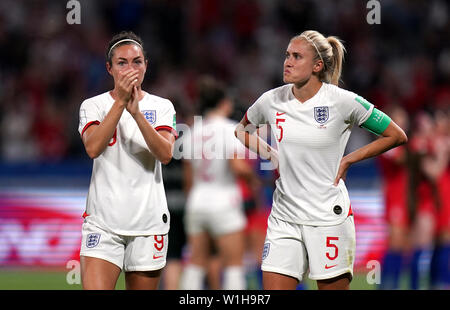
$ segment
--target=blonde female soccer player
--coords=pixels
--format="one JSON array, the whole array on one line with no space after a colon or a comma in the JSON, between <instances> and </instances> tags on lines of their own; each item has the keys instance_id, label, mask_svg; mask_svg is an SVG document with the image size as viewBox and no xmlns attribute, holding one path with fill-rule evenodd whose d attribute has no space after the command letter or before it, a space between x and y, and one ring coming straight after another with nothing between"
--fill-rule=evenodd
<instances>
[{"instance_id":1,"label":"blonde female soccer player","mask_svg":"<svg viewBox=\"0 0 450 310\"><path fill-rule=\"evenodd\" d=\"M338 87L343 60L344 46L336 37L325 37L317 31L306 31L291 39L286 51L283 76L285 85L268 91L261 96L248 110L235 131L236 136L249 148L259 153L262 158L269 159L278 166L280 176L276 182L271 213L268 220L268 226L262 257L263 283L264 289L294 289L309 268L309 278L317 280L318 289L348 289L352 278L355 249L355 228L348 194L344 181L348 169L352 164L377 155L406 142L407 138L403 130L370 103L356 94ZM344 151L353 126L361 126L377 134L380 138L343 157ZM277 142L278 152L256 135L252 134L254 127L269 123Z\"/></svg>"},{"instance_id":2,"label":"blonde female soccer player","mask_svg":"<svg viewBox=\"0 0 450 310\"><path fill-rule=\"evenodd\" d=\"M170 220L162 178L161 163L166 164L172 159L174 141L177 135L175 128L175 109L170 101L145 92L141 87L148 64L141 39L131 32L123 32L112 38L107 49L106 58L106 66L108 73L114 78L114 89L86 100L81 104L79 130L87 153L94 161L82 231L82 240L80 256L82 284L84 289L114 289L121 270L125 272L126 289L157 289L161 269L165 266L168 241L167 237Z\"/></svg>"}]
</instances>

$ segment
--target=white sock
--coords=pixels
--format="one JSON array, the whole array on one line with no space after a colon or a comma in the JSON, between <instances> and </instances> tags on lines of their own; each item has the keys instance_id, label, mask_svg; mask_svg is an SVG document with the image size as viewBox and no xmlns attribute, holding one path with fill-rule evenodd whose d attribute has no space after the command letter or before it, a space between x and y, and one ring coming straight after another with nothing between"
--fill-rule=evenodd
<instances>
[{"instance_id":1,"label":"white sock","mask_svg":"<svg viewBox=\"0 0 450 310\"><path fill-rule=\"evenodd\" d=\"M246 288L246 281L244 268L241 266L229 266L224 268L223 275L223 285L222 285L224 290L245 290Z\"/></svg>"},{"instance_id":2,"label":"white sock","mask_svg":"<svg viewBox=\"0 0 450 310\"><path fill-rule=\"evenodd\" d=\"M185 290L199 290L203 289L203 285L204 279L206 273L203 267L196 265L189 264L185 268L182 275L180 283L180 289Z\"/></svg>"}]
</instances>

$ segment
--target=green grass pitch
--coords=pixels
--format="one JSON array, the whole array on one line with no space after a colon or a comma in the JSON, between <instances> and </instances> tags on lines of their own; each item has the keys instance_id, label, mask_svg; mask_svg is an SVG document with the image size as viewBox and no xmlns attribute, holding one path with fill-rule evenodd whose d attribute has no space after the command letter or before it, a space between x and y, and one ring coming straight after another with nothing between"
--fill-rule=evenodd
<instances>
[{"instance_id":1,"label":"green grass pitch","mask_svg":"<svg viewBox=\"0 0 450 310\"><path fill-rule=\"evenodd\" d=\"M66 279L67 271L61 270L9 269L0 269L0 290L81 290L81 284L68 284ZM351 284L351 289L358 290L370 290L377 289L375 285L367 284L366 275L361 273L356 273ZM122 290L125 288L123 272L119 278L116 289ZM317 289L315 281L307 280L304 283L306 288L314 290Z\"/></svg>"}]
</instances>

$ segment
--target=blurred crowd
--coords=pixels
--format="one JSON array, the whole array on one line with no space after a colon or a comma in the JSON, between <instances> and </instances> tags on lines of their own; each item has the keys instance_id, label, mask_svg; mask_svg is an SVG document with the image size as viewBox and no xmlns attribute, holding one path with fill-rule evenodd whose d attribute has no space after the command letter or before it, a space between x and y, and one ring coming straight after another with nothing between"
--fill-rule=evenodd
<instances>
[{"instance_id":1,"label":"blurred crowd","mask_svg":"<svg viewBox=\"0 0 450 310\"><path fill-rule=\"evenodd\" d=\"M132 30L143 38L150 60L144 89L172 100L177 110L179 123L192 112L192 104L196 101L195 83L198 76L206 73L224 81L232 90L238 103L234 118L240 118L243 112L262 92L282 84L282 64L287 43L293 35L307 29L315 29L327 35L336 35L343 40L348 51L343 74L343 87L353 90L381 108L394 103L403 106L411 117L423 111L432 113L438 107L447 108L450 100L450 29L449 4L443 0L423 1L382 0L380 24L369 25L366 20L368 12L365 1L354 0L344 1L323 0L319 1L221 0L177 0L167 1L117 0L81 1L81 24L69 25L66 20L66 1L39 0L25 1L3 0L0 4L0 105L1 116L0 156L5 162L58 160L82 156L84 151L77 133L78 109L83 99L112 88L112 81L105 69L105 48L112 35L122 30Z\"/></svg>"},{"instance_id":2,"label":"blurred crowd","mask_svg":"<svg viewBox=\"0 0 450 310\"><path fill-rule=\"evenodd\" d=\"M438 106L430 113L426 111L420 111L412 117L408 115L407 110L400 105L390 107L387 111L398 125L402 127L409 135L409 140L408 144L389 151L383 154L378 158L383 178L383 184L386 220L389 230L388 247L383 260L381 289L396 289L402 286L414 289L433 288L450 288L450 198L447 194L450 190L450 167L449 163L450 147L450 124L448 120L448 111ZM406 272L409 276L408 283L400 283L402 276Z\"/></svg>"},{"instance_id":3,"label":"blurred crowd","mask_svg":"<svg viewBox=\"0 0 450 310\"><path fill-rule=\"evenodd\" d=\"M282 84L282 66L286 47L291 37L307 29L317 30L326 35L335 35L342 39L347 50L344 66L342 87L354 91L387 112L401 111L404 122L399 120L411 139L407 148L408 160L399 161L408 172L407 206L409 222L414 222L417 202L429 196L436 211L431 224L418 223L416 233L424 238L426 229L434 231L424 243L430 245L435 235L435 227L446 225L439 210L445 193L439 184L440 177L448 170L450 89L450 4L443 0L422 1L381 0L381 24L367 24L367 1L301 0L274 1L270 0L148 0L81 0L81 24L68 25L66 1L36 0L25 1L1 0L0 5L0 156L2 163L55 161L86 156L77 130L79 106L84 99L111 89L114 83L105 68L105 49L112 36L123 30L131 30L142 37L150 61L143 90L171 99L174 104L178 123L188 123L197 100L196 83L200 76L208 73L227 84L237 104L233 118L239 120L250 105L265 91ZM362 131L356 133L362 143L367 143L373 136ZM398 240L390 235L395 253L398 243L405 244L404 239Z\"/></svg>"}]
</instances>

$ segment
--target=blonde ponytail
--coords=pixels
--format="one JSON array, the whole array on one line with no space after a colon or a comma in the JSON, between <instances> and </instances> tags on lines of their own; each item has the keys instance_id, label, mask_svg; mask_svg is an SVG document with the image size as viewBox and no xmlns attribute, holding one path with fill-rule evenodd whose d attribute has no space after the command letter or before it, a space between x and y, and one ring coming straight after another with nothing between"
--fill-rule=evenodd
<instances>
[{"instance_id":1,"label":"blonde ponytail","mask_svg":"<svg viewBox=\"0 0 450 310\"><path fill-rule=\"evenodd\" d=\"M332 48L332 66L326 71L329 71L329 75L330 83L335 85L339 85L341 75L344 58L345 48L341 41L337 37L333 36L326 37L328 42Z\"/></svg>"},{"instance_id":2,"label":"blonde ponytail","mask_svg":"<svg viewBox=\"0 0 450 310\"><path fill-rule=\"evenodd\" d=\"M323 61L323 69L317 74L320 81L337 85L339 84L342 71L343 62L344 58L345 48L341 41L336 36L330 36L326 38L319 32L312 30L308 30L292 38L291 41L295 39L305 39L312 47L316 53L315 59Z\"/></svg>"}]
</instances>

